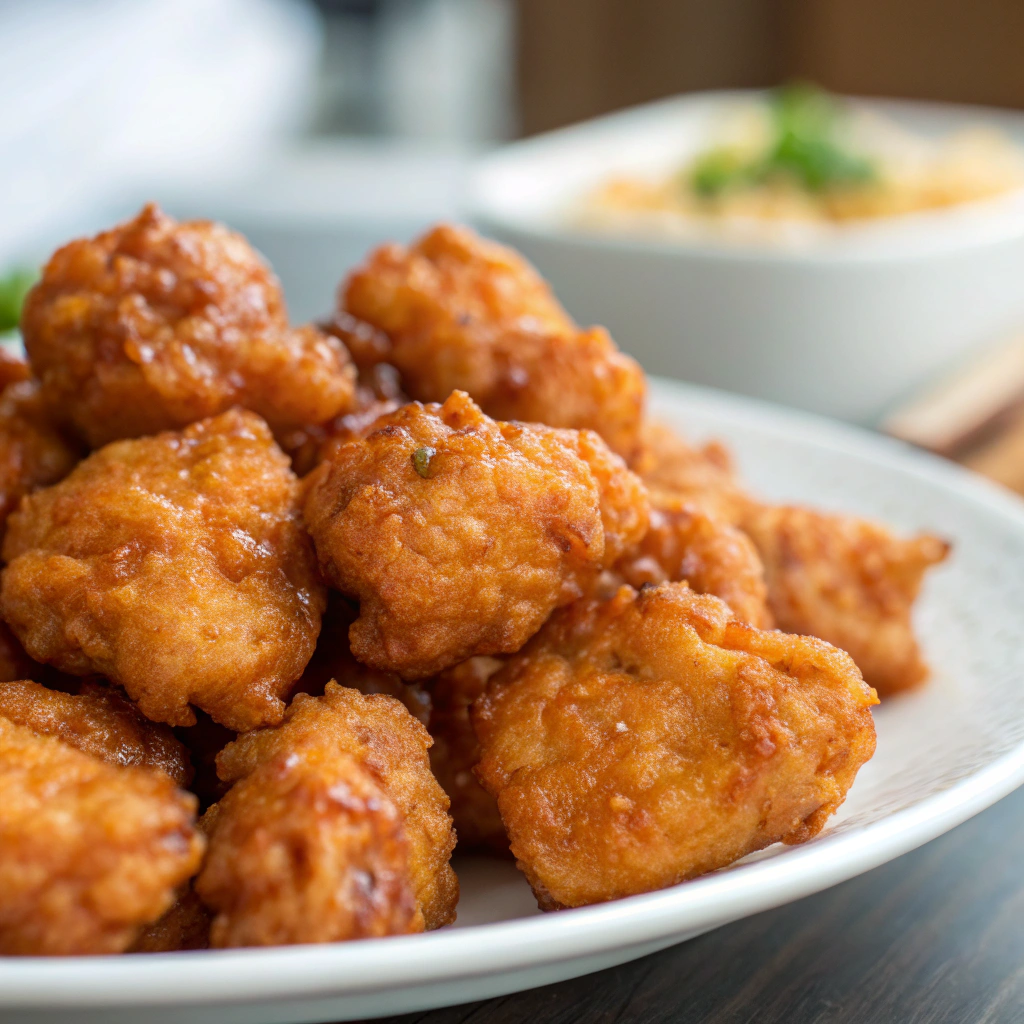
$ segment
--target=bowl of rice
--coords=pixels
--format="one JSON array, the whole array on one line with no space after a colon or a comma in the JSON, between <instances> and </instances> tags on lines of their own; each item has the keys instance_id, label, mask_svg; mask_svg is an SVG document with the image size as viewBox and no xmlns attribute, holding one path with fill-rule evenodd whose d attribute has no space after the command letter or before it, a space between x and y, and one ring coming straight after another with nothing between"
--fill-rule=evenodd
<instances>
[{"instance_id":1,"label":"bowl of rice","mask_svg":"<svg viewBox=\"0 0 1024 1024\"><path fill-rule=\"evenodd\" d=\"M802 84L768 92L716 92L672 98L512 144L479 160L469 190L473 216L483 230L520 248L538 265L577 320L607 325L619 343L654 371L868 424L877 422L911 392L992 341L1024 326L1024 115L1015 112L907 101L844 99Z\"/></svg>"}]
</instances>

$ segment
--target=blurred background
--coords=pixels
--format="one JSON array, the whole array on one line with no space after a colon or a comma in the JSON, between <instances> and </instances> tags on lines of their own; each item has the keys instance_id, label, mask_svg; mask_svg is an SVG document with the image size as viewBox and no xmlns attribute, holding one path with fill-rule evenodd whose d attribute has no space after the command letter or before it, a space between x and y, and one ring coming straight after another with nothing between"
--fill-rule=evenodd
<instances>
[{"instance_id":1,"label":"blurred background","mask_svg":"<svg viewBox=\"0 0 1024 1024\"><path fill-rule=\"evenodd\" d=\"M803 76L840 91L1024 107L1024 65L1017 50L1024 35L1024 4L1011 0L562 0L38 0L2 0L0 26L6 49L0 79L9 102L0 180L0 261L36 260L52 242L153 196L182 213L206 213L243 223L266 249L285 246L286 222L307 218L323 229L308 263L352 260L383 232L404 237L432 219L458 214L463 174L473 154L497 143L685 90L770 85ZM338 268L314 283L284 250L280 267L297 317L311 316L327 302L321 281L337 279Z\"/></svg>"},{"instance_id":2,"label":"blurred background","mask_svg":"<svg viewBox=\"0 0 1024 1024\"><path fill-rule=\"evenodd\" d=\"M0 81L8 97L0 180L0 267L38 264L57 243L130 214L144 199L155 198L177 216L216 216L247 234L276 266L296 321L325 313L345 269L383 238L407 239L434 220L463 216L467 175L477 156L503 143L650 100L694 90L771 86L800 77L841 92L1024 108L1024 5L1018 0L389 0L38 0L31 4L0 0L0 34L6 46Z\"/></svg>"}]
</instances>

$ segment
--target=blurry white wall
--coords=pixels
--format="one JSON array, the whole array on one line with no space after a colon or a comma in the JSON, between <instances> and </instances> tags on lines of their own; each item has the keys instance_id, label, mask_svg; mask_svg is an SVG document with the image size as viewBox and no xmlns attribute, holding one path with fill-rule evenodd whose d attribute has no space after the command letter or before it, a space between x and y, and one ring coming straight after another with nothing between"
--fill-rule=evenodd
<instances>
[{"instance_id":1,"label":"blurry white wall","mask_svg":"<svg viewBox=\"0 0 1024 1024\"><path fill-rule=\"evenodd\" d=\"M387 239L407 239L436 220L460 216L466 166L480 148L513 132L513 0L37 0L31 3L0 0L0 38L4 43L0 88L17 101L6 106L7 126L0 153L0 274L12 264L38 265L58 244L126 219L151 198L177 216L217 218L246 233L279 272L294 315L301 320L328 311L337 281L371 246Z\"/></svg>"},{"instance_id":2,"label":"blurry white wall","mask_svg":"<svg viewBox=\"0 0 1024 1024\"><path fill-rule=\"evenodd\" d=\"M40 0L28 3L0 2L0 35L5 49L0 67L0 94L15 99L5 104L5 130L0 156L0 259L10 258L30 239L139 181L185 180L242 168L306 127L312 109L321 35L315 7L293 0Z\"/></svg>"}]
</instances>

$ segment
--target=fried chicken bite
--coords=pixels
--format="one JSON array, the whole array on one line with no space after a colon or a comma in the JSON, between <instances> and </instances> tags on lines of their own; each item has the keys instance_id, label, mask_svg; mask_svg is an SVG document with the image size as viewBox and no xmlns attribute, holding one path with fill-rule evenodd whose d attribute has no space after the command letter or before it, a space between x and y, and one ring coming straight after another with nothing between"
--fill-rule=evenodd
<instances>
[{"instance_id":1,"label":"fried chicken bite","mask_svg":"<svg viewBox=\"0 0 1024 1024\"><path fill-rule=\"evenodd\" d=\"M6 624L0 618L0 682L31 680L41 683L51 690L57 690L70 694L78 694L83 684L82 678L61 673L51 666L41 664L30 657L18 639Z\"/></svg>"},{"instance_id":2,"label":"fried chicken bite","mask_svg":"<svg viewBox=\"0 0 1024 1024\"><path fill-rule=\"evenodd\" d=\"M306 476L337 447L351 440L362 438L371 431L376 420L395 411L410 400L401 390L396 369L388 364L380 363L360 373L353 407L347 412L324 424L310 425L278 436L279 442L291 458L294 471L300 476Z\"/></svg>"},{"instance_id":3,"label":"fried chicken bite","mask_svg":"<svg viewBox=\"0 0 1024 1024\"><path fill-rule=\"evenodd\" d=\"M193 772L187 751L167 726L151 722L128 700L115 689L96 680L85 680L76 695L49 689L37 682L20 680L0 683L0 715L13 723L30 729L39 735L55 736L70 746L114 765L150 767L163 771L178 785L184 788L192 781Z\"/></svg>"},{"instance_id":4,"label":"fried chicken bite","mask_svg":"<svg viewBox=\"0 0 1024 1024\"><path fill-rule=\"evenodd\" d=\"M53 424L35 382L22 381L9 384L0 393L0 530L23 496L38 488L55 483L68 474L78 461L80 453Z\"/></svg>"},{"instance_id":5,"label":"fried chicken bite","mask_svg":"<svg viewBox=\"0 0 1024 1024\"><path fill-rule=\"evenodd\" d=\"M176 222L150 203L132 220L91 238L73 241L55 253L25 300L21 328L29 358L49 405L94 448L115 440L179 428L239 405L260 413L276 431L324 422L348 408L353 400L355 373L342 344L311 326L290 330L280 285L263 260L243 237L209 221Z\"/></svg>"},{"instance_id":6,"label":"fried chicken bite","mask_svg":"<svg viewBox=\"0 0 1024 1024\"><path fill-rule=\"evenodd\" d=\"M583 600L553 615L542 631L489 682L486 694L474 704L473 721L483 751L476 772L486 790L496 797L513 852L544 909L578 906L658 889L724 866L773 842L800 843L814 836L844 800L857 772L874 752L875 736L870 707L878 701L847 654L818 640L759 630L737 620L722 601L677 583L645 588L639 594L624 586L610 601Z\"/></svg>"},{"instance_id":7,"label":"fried chicken bite","mask_svg":"<svg viewBox=\"0 0 1024 1024\"><path fill-rule=\"evenodd\" d=\"M537 272L515 252L480 238L467 229L443 225L433 229L411 246L387 245L378 249L350 276L339 296L342 336L357 334L356 320L386 334L391 346L364 344L367 355L375 348L400 371L405 389L415 400L443 402L453 390L466 391L492 418L545 423L550 426L594 430L620 455L631 461L637 450L646 392L644 373L634 360L620 352L602 327L582 330L573 323Z\"/></svg>"},{"instance_id":8,"label":"fried chicken bite","mask_svg":"<svg viewBox=\"0 0 1024 1024\"><path fill-rule=\"evenodd\" d=\"M647 520L646 496L640 483L594 434L579 435L528 424L494 422L464 394L456 391L442 406L414 403L379 421L370 436L338 447L317 471L306 500L305 515L325 579L341 592L360 599L360 616L349 631L353 654L364 664L412 679L428 676L475 656L517 651L554 608L578 598L626 545L642 536Z\"/></svg>"},{"instance_id":9,"label":"fried chicken bite","mask_svg":"<svg viewBox=\"0 0 1024 1024\"><path fill-rule=\"evenodd\" d=\"M399 810L357 758L324 745L301 745L276 753L237 782L218 805L206 861L195 886L200 898L215 911L209 937L211 947L259 946L338 941L406 933L424 929L411 881L408 846Z\"/></svg>"},{"instance_id":10,"label":"fried chicken bite","mask_svg":"<svg viewBox=\"0 0 1024 1024\"><path fill-rule=\"evenodd\" d=\"M168 952L209 948L213 914L201 899L195 889L196 878L194 877L178 888L175 900L162 916L142 929L126 953ZM207 808L196 824L196 830L202 836L208 853L208 842L219 808L215 804ZM190 729L202 728L199 723Z\"/></svg>"},{"instance_id":11,"label":"fried chicken bite","mask_svg":"<svg viewBox=\"0 0 1024 1024\"><path fill-rule=\"evenodd\" d=\"M430 683L431 710L428 729L434 741L430 751L430 761L433 773L451 801L450 811L456 830L460 850L469 849L507 855L509 851L508 838L494 798L483 789L473 772L480 756L480 748L470 720L470 710L473 702L485 692L488 679L502 666L502 660L486 657L475 657L442 673Z\"/></svg>"},{"instance_id":12,"label":"fried chicken bite","mask_svg":"<svg viewBox=\"0 0 1024 1024\"><path fill-rule=\"evenodd\" d=\"M719 523L737 527L751 538L762 566L767 594L767 614L753 624L774 624L786 632L818 637L850 653L868 682L884 696L919 685L929 673L913 631L911 612L926 570L945 559L950 545L926 533L910 539L896 538L885 526L851 516L835 515L793 506L771 506L754 500L741 489L727 451L715 442L696 450L666 426L652 422L645 429L645 453L637 467L655 509L672 510L691 505ZM743 600L734 590L746 590L754 608L761 601L756 563L750 561L745 574L733 560L732 601ZM644 583L643 569L655 569L651 563L617 566L628 583ZM731 596L694 578L691 585L729 600ZM642 545L657 546L659 533L655 529ZM657 582L657 572L646 579Z\"/></svg>"},{"instance_id":13,"label":"fried chicken bite","mask_svg":"<svg viewBox=\"0 0 1024 1024\"><path fill-rule=\"evenodd\" d=\"M730 453L720 442L712 441L699 448L692 446L667 425L658 421L646 421L643 429L641 451L634 468L649 491L654 507L669 508L693 506L720 522L735 524L741 520L750 501L739 482Z\"/></svg>"},{"instance_id":14,"label":"fried chicken bite","mask_svg":"<svg viewBox=\"0 0 1024 1024\"><path fill-rule=\"evenodd\" d=\"M135 953L168 952L205 949L209 948L210 930L212 915L190 884L185 887L170 908L156 921L144 928L126 952Z\"/></svg>"},{"instance_id":15,"label":"fried chicken bite","mask_svg":"<svg viewBox=\"0 0 1024 1024\"><path fill-rule=\"evenodd\" d=\"M176 788L171 778L161 771L114 766L71 747L52 736L41 736L0 716L0 912L0 955L55 955L116 953L125 950L144 926L160 917L174 900L176 889L198 869L204 845L194 828L195 798Z\"/></svg>"},{"instance_id":16,"label":"fried chicken bite","mask_svg":"<svg viewBox=\"0 0 1024 1024\"><path fill-rule=\"evenodd\" d=\"M739 619L761 629L773 628L773 620L767 604L767 590L763 565L753 543L745 533L730 524L717 521L694 506L681 505L674 508L652 508L649 530L645 536L616 562L614 570L625 582L637 590L645 584L685 581L698 593L711 594L724 600Z\"/></svg>"},{"instance_id":17,"label":"fried chicken bite","mask_svg":"<svg viewBox=\"0 0 1024 1024\"><path fill-rule=\"evenodd\" d=\"M0 682L14 681L32 678L36 670L44 668L32 660L4 621L0 620Z\"/></svg>"},{"instance_id":18,"label":"fried chicken bite","mask_svg":"<svg viewBox=\"0 0 1024 1024\"><path fill-rule=\"evenodd\" d=\"M798 507L752 506L742 525L755 543L765 566L770 608L780 629L819 637L850 653L868 682L884 696L913 687L925 680L928 670L914 635L911 613L926 571L946 558L950 545L926 533L907 539L896 537L883 525L848 516L832 515Z\"/></svg>"},{"instance_id":19,"label":"fried chicken bite","mask_svg":"<svg viewBox=\"0 0 1024 1024\"><path fill-rule=\"evenodd\" d=\"M7 345L0 343L0 391L6 389L9 385L28 381L31 377L31 370L27 362Z\"/></svg>"},{"instance_id":20,"label":"fried chicken bite","mask_svg":"<svg viewBox=\"0 0 1024 1024\"><path fill-rule=\"evenodd\" d=\"M327 609L322 620L321 632L313 656L295 687L294 693L305 693L315 697L323 696L328 683L335 681L344 687L350 687L365 695L382 694L395 698L402 702L413 716L426 726L431 716L431 698L428 692L416 683L403 681L397 674L372 668L357 661L350 650L349 629L358 617L358 609L338 593L332 592L329 596Z\"/></svg>"},{"instance_id":21,"label":"fried chicken bite","mask_svg":"<svg viewBox=\"0 0 1024 1024\"><path fill-rule=\"evenodd\" d=\"M322 754L325 759L351 758L397 809L408 850L408 871L416 908L428 930L454 921L459 887L449 861L456 842L448 811L449 801L431 773L427 753L431 740L425 728L395 699L382 695L365 696L352 689L330 682L322 698L299 694L294 698L281 725L243 734L218 756L218 770L223 780L239 785L240 780L250 777L264 764L282 765L294 754L314 765ZM262 770L249 790L256 791L271 780L273 769ZM215 845L225 811L227 798L220 802L212 836ZM210 903L208 884L201 875L197 890Z\"/></svg>"},{"instance_id":22,"label":"fried chicken bite","mask_svg":"<svg viewBox=\"0 0 1024 1024\"><path fill-rule=\"evenodd\" d=\"M338 339L342 342L359 372L361 377L381 365L388 365L392 350L391 341L387 334L368 323L339 308L329 319L320 325L322 330Z\"/></svg>"},{"instance_id":23,"label":"fried chicken bite","mask_svg":"<svg viewBox=\"0 0 1024 1024\"><path fill-rule=\"evenodd\" d=\"M149 719L180 726L195 722L191 702L231 729L242 730L281 720L282 700L314 651L325 596L298 510L299 484L263 421L250 412L234 410L176 433L114 443L94 453L58 485L31 494L10 519L2 553L7 562L0 584L2 615L32 657L72 674L99 674L122 686Z\"/></svg>"}]
</instances>

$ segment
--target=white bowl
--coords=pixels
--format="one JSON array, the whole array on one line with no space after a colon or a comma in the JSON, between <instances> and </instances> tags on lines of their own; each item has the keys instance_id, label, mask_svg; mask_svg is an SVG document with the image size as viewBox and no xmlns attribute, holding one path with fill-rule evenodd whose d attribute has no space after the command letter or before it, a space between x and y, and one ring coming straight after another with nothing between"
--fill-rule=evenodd
<instances>
[{"instance_id":1,"label":"white bowl","mask_svg":"<svg viewBox=\"0 0 1024 1024\"><path fill-rule=\"evenodd\" d=\"M601 232L573 226L570 210L609 174L669 168L706 143L710 125L744 93L704 93L662 101L513 144L479 161L470 186L470 213L480 228L518 248L539 267L570 311L582 322L603 324L650 372L680 377L863 423L875 422L898 401L973 349L1024 325L1024 189L988 200L823 232L775 243ZM859 101L912 131L935 136L980 123L993 124L1024 146L1024 115L985 109L896 101Z\"/></svg>"}]
</instances>

